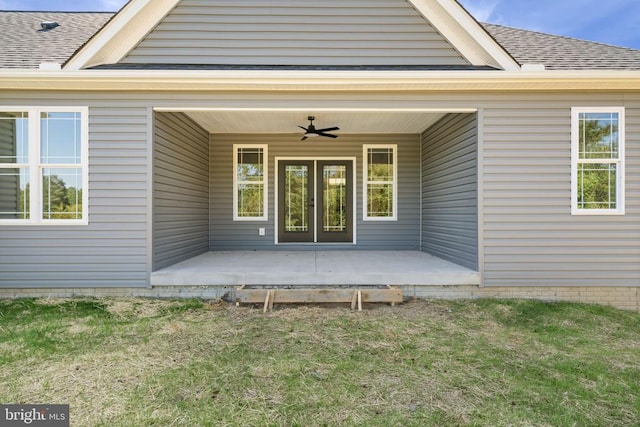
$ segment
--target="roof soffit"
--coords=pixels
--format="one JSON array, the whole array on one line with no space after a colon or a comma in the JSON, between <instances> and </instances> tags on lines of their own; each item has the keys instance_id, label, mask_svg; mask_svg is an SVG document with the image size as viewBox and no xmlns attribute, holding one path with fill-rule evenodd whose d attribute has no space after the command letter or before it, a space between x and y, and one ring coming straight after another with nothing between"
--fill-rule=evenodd
<instances>
[{"instance_id":1,"label":"roof soffit","mask_svg":"<svg viewBox=\"0 0 640 427\"><path fill-rule=\"evenodd\" d=\"M64 68L68 70L77 70L105 64L114 64L119 62L136 46L179 4L181 0L132 0L78 52L68 61ZM489 66L511 71L519 70L519 65L481 26L456 0L406 0L439 32L474 66Z\"/></svg>"}]
</instances>

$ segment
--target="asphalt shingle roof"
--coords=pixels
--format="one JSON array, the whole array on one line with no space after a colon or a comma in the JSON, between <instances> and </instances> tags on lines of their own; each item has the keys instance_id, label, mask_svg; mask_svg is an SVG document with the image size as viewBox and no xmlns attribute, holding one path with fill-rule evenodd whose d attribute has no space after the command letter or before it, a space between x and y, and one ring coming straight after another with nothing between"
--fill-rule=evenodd
<instances>
[{"instance_id":1,"label":"asphalt shingle roof","mask_svg":"<svg viewBox=\"0 0 640 427\"><path fill-rule=\"evenodd\" d=\"M88 12L26 12L0 11L0 68L27 69L38 68L41 62L57 62L63 64L113 17L114 13ZM544 64L548 70L640 70L640 50L631 49L498 25L483 23L484 27L495 40L520 64L529 63ZM40 24L45 21L56 21L60 26L50 30L43 30ZM137 69L145 69L141 65Z\"/></svg>"},{"instance_id":2,"label":"asphalt shingle roof","mask_svg":"<svg viewBox=\"0 0 640 427\"><path fill-rule=\"evenodd\" d=\"M112 17L114 13L56 12L14 12L0 11L0 68L14 68L29 69L38 68L41 62L57 62L63 64L68 59L96 33ZM40 22L53 21L58 23L59 27L49 30L43 30Z\"/></svg>"},{"instance_id":3,"label":"asphalt shingle roof","mask_svg":"<svg viewBox=\"0 0 640 427\"><path fill-rule=\"evenodd\" d=\"M492 24L482 23L484 27L504 49L508 51L519 64L530 63L544 64L547 70L640 70L640 50L614 46L566 37L553 35Z\"/></svg>"}]
</instances>

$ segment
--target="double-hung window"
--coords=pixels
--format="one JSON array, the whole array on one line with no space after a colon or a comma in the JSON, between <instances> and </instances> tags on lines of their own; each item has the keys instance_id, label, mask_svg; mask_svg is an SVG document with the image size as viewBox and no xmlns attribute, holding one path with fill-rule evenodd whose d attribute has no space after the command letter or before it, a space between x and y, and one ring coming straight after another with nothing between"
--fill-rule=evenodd
<instances>
[{"instance_id":1,"label":"double-hung window","mask_svg":"<svg viewBox=\"0 0 640 427\"><path fill-rule=\"evenodd\" d=\"M233 214L235 221L263 220L267 220L267 178L268 174L267 169L267 145L234 145L234 172L233 183L234 190L233 201L234 205Z\"/></svg>"},{"instance_id":2,"label":"double-hung window","mask_svg":"<svg viewBox=\"0 0 640 427\"><path fill-rule=\"evenodd\" d=\"M617 214L624 214L624 157L625 131L624 108L572 108L572 215Z\"/></svg>"},{"instance_id":3,"label":"double-hung window","mask_svg":"<svg viewBox=\"0 0 640 427\"><path fill-rule=\"evenodd\" d=\"M87 159L88 123L87 125L88 108L49 107L51 108L0 108L0 224L62 224L67 225L87 223L88 180Z\"/></svg>"},{"instance_id":4,"label":"double-hung window","mask_svg":"<svg viewBox=\"0 0 640 427\"><path fill-rule=\"evenodd\" d=\"M364 161L363 168L363 189L364 199L363 208L364 220L392 221L397 219L397 145L363 145L363 152Z\"/></svg>"}]
</instances>

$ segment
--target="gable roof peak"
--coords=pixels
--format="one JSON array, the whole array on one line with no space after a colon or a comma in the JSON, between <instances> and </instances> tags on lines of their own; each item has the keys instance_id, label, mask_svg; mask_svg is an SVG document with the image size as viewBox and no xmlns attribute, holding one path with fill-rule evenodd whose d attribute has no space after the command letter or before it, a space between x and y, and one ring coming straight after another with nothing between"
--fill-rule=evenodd
<instances>
[{"instance_id":1,"label":"gable roof peak","mask_svg":"<svg viewBox=\"0 0 640 427\"><path fill-rule=\"evenodd\" d=\"M133 49L175 8L180 4L182 0L130 0L110 22L104 27L81 49L65 64L65 69L70 70L88 68L108 64L117 64ZM472 65L481 67L486 66L507 70L519 70L519 65L456 0L403 0L410 4Z\"/></svg>"}]
</instances>

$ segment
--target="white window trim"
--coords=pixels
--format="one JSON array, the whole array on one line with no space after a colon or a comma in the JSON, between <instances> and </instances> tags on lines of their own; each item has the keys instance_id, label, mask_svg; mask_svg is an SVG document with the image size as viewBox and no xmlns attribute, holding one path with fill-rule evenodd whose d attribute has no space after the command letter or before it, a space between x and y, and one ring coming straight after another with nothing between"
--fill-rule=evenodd
<instances>
[{"instance_id":1,"label":"white window trim","mask_svg":"<svg viewBox=\"0 0 640 427\"><path fill-rule=\"evenodd\" d=\"M28 128L29 132L28 145L29 154L28 163L22 166L29 166L31 188L30 195L30 219L0 219L0 225L25 225L48 226L64 226L89 225L89 175L88 171L89 161L88 149L89 131L88 121L89 113L89 107L32 107L0 106L0 112L26 112L28 116ZM40 159L41 113L50 112L81 113L81 163L73 166L82 168L82 194L82 219L43 219L42 192L42 170L50 168L71 168L71 164L42 164ZM15 168L16 164L0 164L0 168Z\"/></svg>"},{"instance_id":2,"label":"white window trim","mask_svg":"<svg viewBox=\"0 0 640 427\"><path fill-rule=\"evenodd\" d=\"M268 221L268 165L269 161L267 144L233 144L233 221ZM237 168L238 164L237 157L239 148L261 148L263 151L263 178L262 182L263 186L263 211L264 215L259 217L240 217L238 214L238 185ZM258 182L251 182L254 184Z\"/></svg>"},{"instance_id":3,"label":"white window trim","mask_svg":"<svg viewBox=\"0 0 640 427\"><path fill-rule=\"evenodd\" d=\"M573 107L571 110L571 214L580 216L587 215L625 215L625 107ZM615 160L607 159L579 160L579 113L617 113L619 120L619 128L618 132L619 138L619 159ZM613 163L617 164L616 173L616 195L617 205L616 209L578 209L578 163Z\"/></svg>"},{"instance_id":4,"label":"white window trim","mask_svg":"<svg viewBox=\"0 0 640 427\"><path fill-rule=\"evenodd\" d=\"M398 171L398 153L397 144L363 144L363 221L397 221L398 217L398 181L397 177ZM370 148L393 149L393 202L393 216L389 217L372 217L368 216L368 152ZM374 181L373 183L378 183Z\"/></svg>"}]
</instances>

